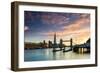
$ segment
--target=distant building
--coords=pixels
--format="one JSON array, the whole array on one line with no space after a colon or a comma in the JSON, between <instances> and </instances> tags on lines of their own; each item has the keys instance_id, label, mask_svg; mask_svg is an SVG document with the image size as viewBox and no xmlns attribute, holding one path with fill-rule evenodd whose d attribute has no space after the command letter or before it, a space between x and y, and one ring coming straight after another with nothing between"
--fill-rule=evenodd
<instances>
[{"instance_id":1,"label":"distant building","mask_svg":"<svg viewBox=\"0 0 100 73\"><path fill-rule=\"evenodd\" d=\"M41 48L40 43L25 43L25 47L24 45L25 49L32 49L37 48Z\"/></svg>"},{"instance_id":2,"label":"distant building","mask_svg":"<svg viewBox=\"0 0 100 73\"><path fill-rule=\"evenodd\" d=\"M52 48L53 47L54 48L58 48L59 47L56 40L56 32L54 35L54 40Z\"/></svg>"},{"instance_id":3,"label":"distant building","mask_svg":"<svg viewBox=\"0 0 100 73\"><path fill-rule=\"evenodd\" d=\"M48 43L48 48L52 48L52 41L49 40Z\"/></svg>"},{"instance_id":4,"label":"distant building","mask_svg":"<svg viewBox=\"0 0 100 73\"><path fill-rule=\"evenodd\" d=\"M48 46L45 40L43 40L43 45L40 47L44 48L47 48Z\"/></svg>"},{"instance_id":5,"label":"distant building","mask_svg":"<svg viewBox=\"0 0 100 73\"><path fill-rule=\"evenodd\" d=\"M56 32L54 35L54 45L58 44L56 42Z\"/></svg>"}]
</instances>

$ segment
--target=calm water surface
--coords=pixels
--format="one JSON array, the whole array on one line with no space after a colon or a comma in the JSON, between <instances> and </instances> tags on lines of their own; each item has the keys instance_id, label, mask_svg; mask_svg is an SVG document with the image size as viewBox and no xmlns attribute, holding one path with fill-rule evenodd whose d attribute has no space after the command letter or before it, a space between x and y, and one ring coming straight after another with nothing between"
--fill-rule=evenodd
<instances>
[{"instance_id":1,"label":"calm water surface","mask_svg":"<svg viewBox=\"0 0 100 73\"><path fill-rule=\"evenodd\" d=\"M90 58L90 54L78 54L71 51L67 52L60 51L54 52L52 52L52 49L35 49L31 50L25 50L24 53L24 61L41 61L54 60L64 60L77 59L89 59Z\"/></svg>"}]
</instances>

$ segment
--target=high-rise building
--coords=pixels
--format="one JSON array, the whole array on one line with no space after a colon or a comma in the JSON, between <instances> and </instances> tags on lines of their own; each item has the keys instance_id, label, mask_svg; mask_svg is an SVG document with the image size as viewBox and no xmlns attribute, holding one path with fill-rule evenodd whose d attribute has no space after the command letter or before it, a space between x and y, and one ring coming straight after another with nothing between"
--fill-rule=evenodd
<instances>
[{"instance_id":1,"label":"high-rise building","mask_svg":"<svg viewBox=\"0 0 100 73\"><path fill-rule=\"evenodd\" d=\"M54 50L56 48L58 48L57 42L56 39L56 32L54 35L54 41L53 46Z\"/></svg>"},{"instance_id":2,"label":"high-rise building","mask_svg":"<svg viewBox=\"0 0 100 73\"><path fill-rule=\"evenodd\" d=\"M56 32L54 35L54 45L58 44L56 42Z\"/></svg>"}]
</instances>

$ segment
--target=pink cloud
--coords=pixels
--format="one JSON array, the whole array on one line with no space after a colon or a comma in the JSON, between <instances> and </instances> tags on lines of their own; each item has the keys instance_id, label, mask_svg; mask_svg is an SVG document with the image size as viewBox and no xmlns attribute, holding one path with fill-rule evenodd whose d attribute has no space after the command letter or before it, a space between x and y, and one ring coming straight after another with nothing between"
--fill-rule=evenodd
<instances>
[{"instance_id":1,"label":"pink cloud","mask_svg":"<svg viewBox=\"0 0 100 73\"><path fill-rule=\"evenodd\" d=\"M67 23L68 23L69 20L70 19L62 15L54 14L47 14L45 15L46 14L42 15L42 19L43 23L49 24L53 24L56 25L54 24L61 25Z\"/></svg>"},{"instance_id":2,"label":"pink cloud","mask_svg":"<svg viewBox=\"0 0 100 73\"><path fill-rule=\"evenodd\" d=\"M34 21L34 15L33 17L32 12L27 12L26 16L24 17L28 20L30 20Z\"/></svg>"},{"instance_id":3,"label":"pink cloud","mask_svg":"<svg viewBox=\"0 0 100 73\"><path fill-rule=\"evenodd\" d=\"M84 30L84 26L85 27L89 28L90 26L90 18L86 18L86 15L82 15L82 17L74 22L68 26L61 27L65 30L70 31L71 31L71 32L79 30L83 28ZM83 18L83 16L84 16L84 17Z\"/></svg>"},{"instance_id":4,"label":"pink cloud","mask_svg":"<svg viewBox=\"0 0 100 73\"><path fill-rule=\"evenodd\" d=\"M77 20L70 24L69 26L67 25L63 27L62 26L62 30L56 31L57 37L58 38L60 39L61 38L65 39L70 38L76 39L74 41L74 42L79 43L84 43L87 39L88 38L90 37L90 19L88 15L82 15L81 14L80 19ZM48 36L48 38L52 38L52 40L55 32L51 31L50 31L46 33L41 33L44 35Z\"/></svg>"},{"instance_id":5,"label":"pink cloud","mask_svg":"<svg viewBox=\"0 0 100 73\"><path fill-rule=\"evenodd\" d=\"M26 26L24 27L24 31L26 31L30 29L28 28L30 27Z\"/></svg>"}]
</instances>

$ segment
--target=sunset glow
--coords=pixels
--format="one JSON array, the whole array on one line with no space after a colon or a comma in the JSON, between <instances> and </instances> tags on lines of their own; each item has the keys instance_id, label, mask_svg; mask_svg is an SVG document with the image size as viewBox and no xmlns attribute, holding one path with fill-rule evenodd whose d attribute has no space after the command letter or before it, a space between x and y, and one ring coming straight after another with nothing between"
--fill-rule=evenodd
<instances>
[{"instance_id":1,"label":"sunset glow","mask_svg":"<svg viewBox=\"0 0 100 73\"><path fill-rule=\"evenodd\" d=\"M41 41L46 40L47 43L49 40L53 41L54 37L54 33L56 33L57 37L57 41L58 43L61 38L64 40L69 40L71 38L73 39L74 43L78 44L86 42L86 41L90 36L90 14L82 13L63 13L47 12L38 12L30 11L26 11L24 12L25 20L24 18L25 28L24 27L25 35L25 42L43 42ZM67 44L69 43L64 43Z\"/></svg>"}]
</instances>

